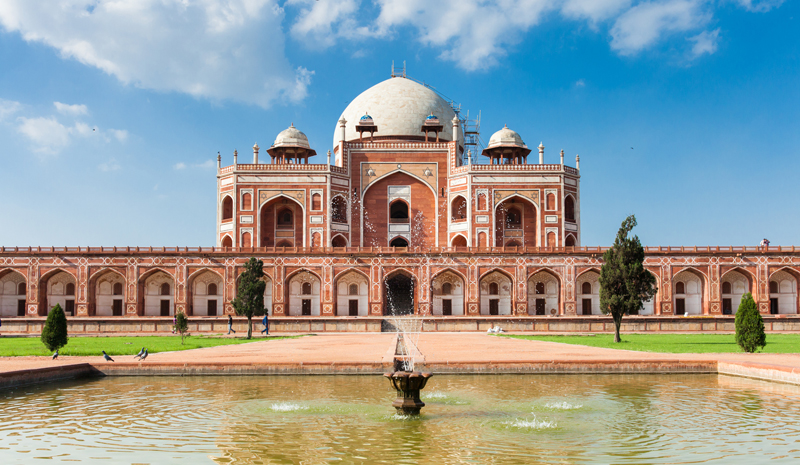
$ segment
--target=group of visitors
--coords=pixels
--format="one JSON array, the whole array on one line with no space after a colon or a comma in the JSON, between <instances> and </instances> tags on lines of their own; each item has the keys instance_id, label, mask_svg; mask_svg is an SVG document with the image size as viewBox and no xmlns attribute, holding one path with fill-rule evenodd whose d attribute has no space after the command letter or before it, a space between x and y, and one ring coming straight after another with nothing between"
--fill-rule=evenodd
<instances>
[{"instance_id":1,"label":"group of visitors","mask_svg":"<svg viewBox=\"0 0 800 465\"><path fill-rule=\"evenodd\" d=\"M264 329L260 333L266 333L266 336L269 336L269 331L268 314L265 314L262 320L262 325L263 323ZM233 324L233 320L231 315L228 315L228 336L232 331L235 335L236 331L232 328Z\"/></svg>"}]
</instances>

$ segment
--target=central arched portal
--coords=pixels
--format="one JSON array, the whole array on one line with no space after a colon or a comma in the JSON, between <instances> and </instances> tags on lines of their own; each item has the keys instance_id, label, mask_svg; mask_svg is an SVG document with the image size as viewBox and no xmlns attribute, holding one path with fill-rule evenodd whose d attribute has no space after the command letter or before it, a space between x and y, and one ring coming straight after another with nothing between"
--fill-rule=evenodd
<instances>
[{"instance_id":1,"label":"central arched portal","mask_svg":"<svg viewBox=\"0 0 800 465\"><path fill-rule=\"evenodd\" d=\"M414 281L411 275L404 272L398 272L386 278L385 284L384 315L390 316L407 315L414 315L415 291Z\"/></svg>"}]
</instances>

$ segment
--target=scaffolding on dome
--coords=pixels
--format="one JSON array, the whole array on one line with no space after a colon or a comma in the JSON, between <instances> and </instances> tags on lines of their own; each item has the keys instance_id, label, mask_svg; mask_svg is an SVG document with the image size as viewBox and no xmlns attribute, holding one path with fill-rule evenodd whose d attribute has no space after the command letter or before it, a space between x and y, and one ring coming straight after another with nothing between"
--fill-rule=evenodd
<instances>
[{"instance_id":1,"label":"scaffolding on dome","mask_svg":"<svg viewBox=\"0 0 800 465\"><path fill-rule=\"evenodd\" d=\"M464 137L464 151L461 155L461 164L476 163L485 146L480 136L480 127L481 113L479 110L476 118L470 118L469 110L466 111L466 115L462 114L461 104L450 98L441 92L435 87L417 79L407 76L406 69L406 62L403 61L402 73L396 67L392 60L391 77L402 77L416 82L430 89L447 101L458 118L461 126Z\"/></svg>"}]
</instances>

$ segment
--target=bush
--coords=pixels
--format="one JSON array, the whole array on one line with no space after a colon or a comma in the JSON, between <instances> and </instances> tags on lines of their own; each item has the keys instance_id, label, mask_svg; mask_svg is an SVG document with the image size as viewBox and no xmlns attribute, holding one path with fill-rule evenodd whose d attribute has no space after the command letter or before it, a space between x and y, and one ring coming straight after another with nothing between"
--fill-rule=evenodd
<instances>
[{"instance_id":1,"label":"bush","mask_svg":"<svg viewBox=\"0 0 800 465\"><path fill-rule=\"evenodd\" d=\"M758 310L756 302L753 299L751 293L746 293L743 296L735 317L736 341L739 346L746 352L750 353L754 352L759 348L765 347L766 341L763 319Z\"/></svg>"},{"instance_id":2,"label":"bush","mask_svg":"<svg viewBox=\"0 0 800 465\"><path fill-rule=\"evenodd\" d=\"M41 341L46 346L49 351L55 351L67 345L68 340L66 315L58 303L49 313L41 334Z\"/></svg>"},{"instance_id":3,"label":"bush","mask_svg":"<svg viewBox=\"0 0 800 465\"><path fill-rule=\"evenodd\" d=\"M182 340L182 344L184 344L184 338L188 331L188 318L183 312L179 312L176 316L176 320L175 329L181 336Z\"/></svg>"}]
</instances>

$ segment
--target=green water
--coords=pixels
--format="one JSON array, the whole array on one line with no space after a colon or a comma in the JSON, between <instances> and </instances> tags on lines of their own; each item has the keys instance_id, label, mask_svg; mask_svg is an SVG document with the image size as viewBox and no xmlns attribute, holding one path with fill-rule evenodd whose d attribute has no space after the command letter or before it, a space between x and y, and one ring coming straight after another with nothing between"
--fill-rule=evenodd
<instances>
[{"instance_id":1,"label":"green water","mask_svg":"<svg viewBox=\"0 0 800 465\"><path fill-rule=\"evenodd\" d=\"M118 463L387 463L550 463L555 464L798 463L800 455L800 388L715 375L567 375L516 375L470 376L433 376L424 393L425 408L419 418L398 417L390 406L395 394L381 376L121 377L21 388L0 393L0 457L2 464L63 461Z\"/></svg>"}]
</instances>

